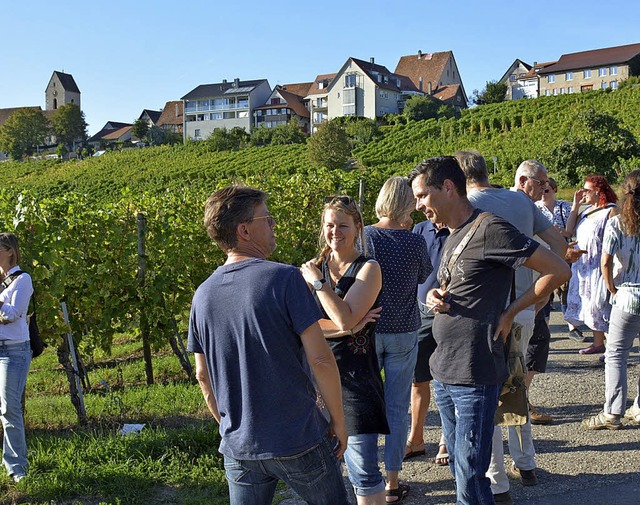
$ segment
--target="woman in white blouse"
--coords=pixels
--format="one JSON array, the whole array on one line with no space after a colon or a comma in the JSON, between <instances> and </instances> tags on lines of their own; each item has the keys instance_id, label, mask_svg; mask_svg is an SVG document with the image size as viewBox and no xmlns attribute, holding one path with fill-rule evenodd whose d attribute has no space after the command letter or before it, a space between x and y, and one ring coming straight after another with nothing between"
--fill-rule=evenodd
<instances>
[{"instance_id":1,"label":"woman in white blouse","mask_svg":"<svg viewBox=\"0 0 640 505\"><path fill-rule=\"evenodd\" d=\"M0 417L4 432L2 461L9 475L17 483L27 475L27 450L24 427L22 398L32 357L27 320L27 314L30 298L33 292L32 281L29 275L21 271L19 267L20 255L17 237L10 233L0 233L0 276L2 283L0 297L0 406L1 404Z\"/></svg>"}]
</instances>

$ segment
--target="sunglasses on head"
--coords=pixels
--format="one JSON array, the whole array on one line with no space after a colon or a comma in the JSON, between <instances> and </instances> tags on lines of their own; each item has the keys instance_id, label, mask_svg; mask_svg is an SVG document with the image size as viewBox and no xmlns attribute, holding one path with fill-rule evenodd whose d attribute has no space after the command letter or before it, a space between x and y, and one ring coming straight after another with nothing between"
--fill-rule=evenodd
<instances>
[{"instance_id":1,"label":"sunglasses on head","mask_svg":"<svg viewBox=\"0 0 640 505\"><path fill-rule=\"evenodd\" d=\"M332 203L339 202L345 205L349 205L354 203L356 201L350 196L330 196L324 198L324 204L330 204Z\"/></svg>"}]
</instances>

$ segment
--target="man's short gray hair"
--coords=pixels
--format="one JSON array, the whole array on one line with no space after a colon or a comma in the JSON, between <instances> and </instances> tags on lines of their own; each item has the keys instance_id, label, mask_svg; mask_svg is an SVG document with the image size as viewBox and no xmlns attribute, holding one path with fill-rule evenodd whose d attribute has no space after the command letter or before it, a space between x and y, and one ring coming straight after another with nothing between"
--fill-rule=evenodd
<instances>
[{"instance_id":1,"label":"man's short gray hair","mask_svg":"<svg viewBox=\"0 0 640 505\"><path fill-rule=\"evenodd\" d=\"M544 171L542 172L547 173L546 167L541 163L536 160L525 160L517 168L514 180L515 186L518 186L520 177L522 176L529 177L536 177L539 171Z\"/></svg>"}]
</instances>

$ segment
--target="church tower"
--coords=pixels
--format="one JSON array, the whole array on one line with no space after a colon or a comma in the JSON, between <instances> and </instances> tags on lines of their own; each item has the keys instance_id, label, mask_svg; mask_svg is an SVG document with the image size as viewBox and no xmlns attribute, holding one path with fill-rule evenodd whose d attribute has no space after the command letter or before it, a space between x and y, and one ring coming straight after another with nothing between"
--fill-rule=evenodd
<instances>
[{"instance_id":1,"label":"church tower","mask_svg":"<svg viewBox=\"0 0 640 505\"><path fill-rule=\"evenodd\" d=\"M52 111L62 106L70 103L76 105L81 108L81 93L72 75L57 71L54 71L45 91L45 107L47 111Z\"/></svg>"}]
</instances>

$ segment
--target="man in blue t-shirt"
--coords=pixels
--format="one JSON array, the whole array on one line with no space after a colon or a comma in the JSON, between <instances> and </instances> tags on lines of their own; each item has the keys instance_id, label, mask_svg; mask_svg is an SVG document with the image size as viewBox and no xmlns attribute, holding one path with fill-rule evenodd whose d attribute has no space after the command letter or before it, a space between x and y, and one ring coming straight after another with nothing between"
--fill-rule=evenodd
<instances>
[{"instance_id":1,"label":"man in blue t-shirt","mask_svg":"<svg viewBox=\"0 0 640 505\"><path fill-rule=\"evenodd\" d=\"M529 306L546 299L553 290L569 278L570 272L567 265L561 258L541 246L496 215L480 216L480 211L472 206L466 196L466 178L455 158L448 156L428 159L419 164L409 175L418 210L433 216L434 221L447 223L451 233L444 245L438 276L441 287L429 290L425 304L436 314L432 331L437 345L430 362L435 394L449 455L449 464L456 481L457 504L494 503L489 479L485 476L490 464L494 421L500 389L507 375L503 344L507 337L517 313ZM507 304L513 276L513 270L524 265L542 274L529 289Z\"/></svg>"},{"instance_id":2,"label":"man in blue t-shirt","mask_svg":"<svg viewBox=\"0 0 640 505\"><path fill-rule=\"evenodd\" d=\"M347 439L338 369L318 323L322 316L300 272L293 267L264 260L275 250L274 221L266 205L266 194L256 189L238 186L229 186L213 193L205 205L205 225L210 236L226 253L227 261L196 289L190 315L188 349L195 353L196 375L208 407L220 426L221 441L219 450L223 454L231 504L271 503L278 480L282 480L310 504L348 504L347 497L338 463L346 447ZM310 369L330 416L328 423L316 404L316 392L309 373ZM331 441L328 432L336 436Z\"/></svg>"}]
</instances>

